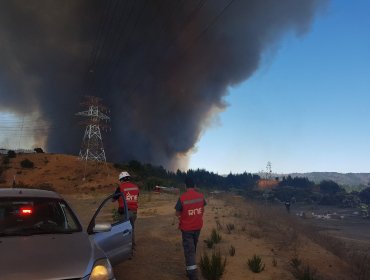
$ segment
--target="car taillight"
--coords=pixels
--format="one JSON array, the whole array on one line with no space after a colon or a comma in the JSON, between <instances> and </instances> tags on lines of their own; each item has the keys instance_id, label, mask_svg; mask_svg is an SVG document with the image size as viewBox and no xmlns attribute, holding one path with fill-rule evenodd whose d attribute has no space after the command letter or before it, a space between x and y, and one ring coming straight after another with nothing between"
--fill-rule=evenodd
<instances>
[{"instance_id":1,"label":"car taillight","mask_svg":"<svg viewBox=\"0 0 370 280\"><path fill-rule=\"evenodd\" d=\"M20 214L24 216L27 216L32 214L33 212L33 211L32 207L23 207L21 208L20 209Z\"/></svg>"}]
</instances>

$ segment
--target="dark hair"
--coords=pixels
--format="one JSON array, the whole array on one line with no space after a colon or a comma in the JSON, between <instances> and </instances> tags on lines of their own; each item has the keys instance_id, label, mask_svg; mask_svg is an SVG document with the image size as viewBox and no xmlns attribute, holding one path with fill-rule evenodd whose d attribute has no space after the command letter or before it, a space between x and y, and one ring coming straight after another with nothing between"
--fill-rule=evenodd
<instances>
[{"instance_id":1,"label":"dark hair","mask_svg":"<svg viewBox=\"0 0 370 280\"><path fill-rule=\"evenodd\" d=\"M194 185L194 180L190 177L186 177L185 179L185 183L187 188L193 188L195 184Z\"/></svg>"},{"instance_id":2,"label":"dark hair","mask_svg":"<svg viewBox=\"0 0 370 280\"><path fill-rule=\"evenodd\" d=\"M127 176L122 178L121 177L120 182L122 182L131 181L131 177L129 176Z\"/></svg>"}]
</instances>

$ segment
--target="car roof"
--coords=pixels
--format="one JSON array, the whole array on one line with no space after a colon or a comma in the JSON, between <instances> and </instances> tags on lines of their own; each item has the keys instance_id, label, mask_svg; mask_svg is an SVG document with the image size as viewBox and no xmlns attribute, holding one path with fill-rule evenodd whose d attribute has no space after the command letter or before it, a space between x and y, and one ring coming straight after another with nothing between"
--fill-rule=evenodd
<instances>
[{"instance_id":1,"label":"car roof","mask_svg":"<svg viewBox=\"0 0 370 280\"><path fill-rule=\"evenodd\" d=\"M43 190L39 189L35 189L17 188L0 188L0 197L31 197L50 198L54 198L61 199L62 197L58 194L52 191Z\"/></svg>"}]
</instances>

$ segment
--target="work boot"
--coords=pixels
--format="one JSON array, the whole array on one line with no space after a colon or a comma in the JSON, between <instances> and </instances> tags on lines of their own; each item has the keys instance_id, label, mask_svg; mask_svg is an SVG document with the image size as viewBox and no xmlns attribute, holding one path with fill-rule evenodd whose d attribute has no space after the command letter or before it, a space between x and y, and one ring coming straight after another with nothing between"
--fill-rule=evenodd
<instances>
[{"instance_id":1,"label":"work boot","mask_svg":"<svg viewBox=\"0 0 370 280\"><path fill-rule=\"evenodd\" d=\"M187 271L187 276L189 279L190 280L199 280L197 271L196 269L194 270Z\"/></svg>"}]
</instances>

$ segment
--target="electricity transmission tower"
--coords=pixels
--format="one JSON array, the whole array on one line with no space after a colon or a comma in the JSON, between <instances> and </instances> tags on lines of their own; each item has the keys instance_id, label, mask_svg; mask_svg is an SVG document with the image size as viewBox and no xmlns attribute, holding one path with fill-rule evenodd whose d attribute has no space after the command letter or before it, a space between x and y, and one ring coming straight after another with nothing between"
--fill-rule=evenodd
<instances>
[{"instance_id":1,"label":"electricity transmission tower","mask_svg":"<svg viewBox=\"0 0 370 280\"><path fill-rule=\"evenodd\" d=\"M272 165L270 161L268 161L266 167L266 179L271 179L272 177Z\"/></svg>"},{"instance_id":2,"label":"electricity transmission tower","mask_svg":"<svg viewBox=\"0 0 370 280\"><path fill-rule=\"evenodd\" d=\"M90 160L98 162L106 162L106 158L102 140L101 129L105 129L109 127L104 123L102 121L108 122L110 119L105 113L109 110L101 103L101 99L93 96L86 96L86 101L81 104L88 110L80 112L79 111L76 115L89 118L89 119L81 124L86 125L85 131L79 155L81 160L85 160L86 162Z\"/></svg>"}]
</instances>

